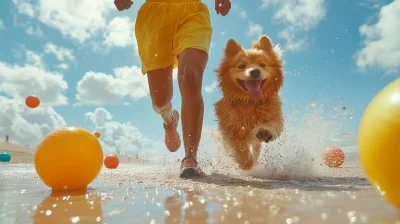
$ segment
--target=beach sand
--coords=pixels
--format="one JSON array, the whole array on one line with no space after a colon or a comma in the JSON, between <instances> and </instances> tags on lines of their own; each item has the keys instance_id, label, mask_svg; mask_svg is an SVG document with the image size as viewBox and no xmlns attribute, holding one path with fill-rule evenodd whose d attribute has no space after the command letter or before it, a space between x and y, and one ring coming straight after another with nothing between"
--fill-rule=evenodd
<instances>
[{"instance_id":1,"label":"beach sand","mask_svg":"<svg viewBox=\"0 0 400 224\"><path fill-rule=\"evenodd\" d=\"M116 169L107 169L103 167L98 177L89 186L87 190L68 192L53 192L38 178L33 165L34 148L0 143L0 152L8 151L12 156L12 163L0 163L0 223L149 223L311 223L374 223L400 223L400 217L398 211L388 203L371 187L362 170L356 153L346 153L346 161L341 168L329 168L323 165L318 166L316 175L301 177L293 177L286 175L273 175L254 172L250 175L218 167L209 160L200 160L208 176L204 178L189 180L183 180L178 177L179 161L172 159L167 164L153 163L136 160L121 159L121 165Z\"/></svg>"}]
</instances>

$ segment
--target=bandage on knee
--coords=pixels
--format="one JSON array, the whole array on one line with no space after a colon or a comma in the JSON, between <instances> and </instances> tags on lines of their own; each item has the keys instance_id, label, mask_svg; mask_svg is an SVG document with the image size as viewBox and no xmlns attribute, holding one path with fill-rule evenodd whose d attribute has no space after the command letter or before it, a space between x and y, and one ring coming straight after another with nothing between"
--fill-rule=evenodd
<instances>
[{"instance_id":1,"label":"bandage on knee","mask_svg":"<svg viewBox=\"0 0 400 224\"><path fill-rule=\"evenodd\" d=\"M156 106L153 102L153 106L152 104L154 111L158 114L162 114L168 112L170 112L172 109L172 104L170 101L169 103L161 107Z\"/></svg>"},{"instance_id":2,"label":"bandage on knee","mask_svg":"<svg viewBox=\"0 0 400 224\"><path fill-rule=\"evenodd\" d=\"M171 124L173 122L172 111L172 106L171 102L166 105L162 107L158 107L153 104L153 108L157 114L159 114L162 118L166 124Z\"/></svg>"}]
</instances>

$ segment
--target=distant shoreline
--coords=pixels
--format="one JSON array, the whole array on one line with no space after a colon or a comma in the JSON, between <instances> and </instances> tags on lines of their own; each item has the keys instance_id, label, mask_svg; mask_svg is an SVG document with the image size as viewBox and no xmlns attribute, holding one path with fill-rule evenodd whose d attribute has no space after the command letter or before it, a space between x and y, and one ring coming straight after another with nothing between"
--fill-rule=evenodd
<instances>
[{"instance_id":1,"label":"distant shoreline","mask_svg":"<svg viewBox=\"0 0 400 224\"><path fill-rule=\"evenodd\" d=\"M10 154L11 156L11 163L33 163L34 161L34 157L36 150L35 148L28 147L24 145L13 144L9 144L1 142L0 145L0 152L6 152ZM136 164L151 163L154 161L148 160L138 159L133 157L125 156L118 156L120 163L129 164Z\"/></svg>"}]
</instances>

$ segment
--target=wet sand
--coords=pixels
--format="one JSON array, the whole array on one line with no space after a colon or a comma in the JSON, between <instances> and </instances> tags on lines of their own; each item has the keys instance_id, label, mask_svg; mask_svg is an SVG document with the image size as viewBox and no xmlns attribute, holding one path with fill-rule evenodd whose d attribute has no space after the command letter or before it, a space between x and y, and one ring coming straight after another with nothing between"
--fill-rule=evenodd
<instances>
[{"instance_id":1,"label":"wet sand","mask_svg":"<svg viewBox=\"0 0 400 224\"><path fill-rule=\"evenodd\" d=\"M293 178L282 176L276 178L247 175L242 173L212 169L208 166L205 160L199 162L205 166L208 177L191 180L183 180L178 177L179 161L170 162L169 166L141 163L123 163L115 170L103 168L96 180L91 183L86 191L81 191L54 193L38 178L32 163L0 163L0 223L198 223L336 223L400 223L400 214L371 188L361 168L356 154L347 152L345 164L340 168L328 168L322 165L318 169L318 175L310 177Z\"/></svg>"}]
</instances>

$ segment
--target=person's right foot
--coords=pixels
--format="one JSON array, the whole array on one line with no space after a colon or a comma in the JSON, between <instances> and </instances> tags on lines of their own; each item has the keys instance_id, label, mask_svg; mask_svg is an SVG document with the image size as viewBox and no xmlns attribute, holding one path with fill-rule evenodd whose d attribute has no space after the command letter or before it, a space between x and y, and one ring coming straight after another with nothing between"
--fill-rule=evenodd
<instances>
[{"instance_id":1,"label":"person's right foot","mask_svg":"<svg viewBox=\"0 0 400 224\"><path fill-rule=\"evenodd\" d=\"M174 152L178 150L181 144L180 136L177 130L178 125L179 121L179 114L176 110L172 110L172 124L168 125L167 126L164 122L165 136L165 144L167 148L170 152Z\"/></svg>"},{"instance_id":2,"label":"person's right foot","mask_svg":"<svg viewBox=\"0 0 400 224\"><path fill-rule=\"evenodd\" d=\"M204 177L205 175L205 174L200 168L198 165L196 160L195 159L187 158L182 159L181 170L180 178L189 178L200 177Z\"/></svg>"}]
</instances>

